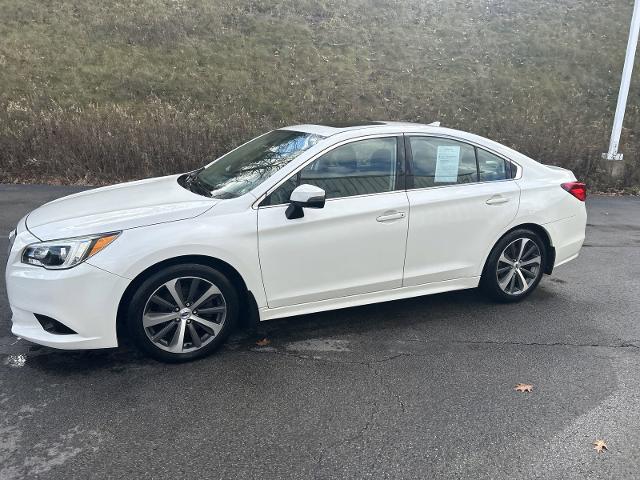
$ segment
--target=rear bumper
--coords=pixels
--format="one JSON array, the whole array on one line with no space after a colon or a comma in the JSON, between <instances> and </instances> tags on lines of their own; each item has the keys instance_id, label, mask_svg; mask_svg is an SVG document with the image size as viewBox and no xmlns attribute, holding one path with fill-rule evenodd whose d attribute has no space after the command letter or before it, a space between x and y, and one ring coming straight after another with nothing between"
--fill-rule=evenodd
<instances>
[{"instance_id":1,"label":"rear bumper","mask_svg":"<svg viewBox=\"0 0 640 480\"><path fill-rule=\"evenodd\" d=\"M554 268L564 264L574 259L578 256L585 239L586 221L587 221L586 210L582 209L577 215L543 225L549 234L553 246L555 250L555 257Z\"/></svg>"},{"instance_id":2,"label":"rear bumper","mask_svg":"<svg viewBox=\"0 0 640 480\"><path fill-rule=\"evenodd\" d=\"M12 312L12 333L35 343L61 349L89 349L114 347L118 345L116 331L116 322L118 303L128 284L128 280L85 263L68 270L55 271L22 264L18 260L12 263L10 259L6 274L6 282L9 301ZM69 334L59 334L46 331L33 314L45 315L58 321L77 333Z\"/></svg>"}]
</instances>

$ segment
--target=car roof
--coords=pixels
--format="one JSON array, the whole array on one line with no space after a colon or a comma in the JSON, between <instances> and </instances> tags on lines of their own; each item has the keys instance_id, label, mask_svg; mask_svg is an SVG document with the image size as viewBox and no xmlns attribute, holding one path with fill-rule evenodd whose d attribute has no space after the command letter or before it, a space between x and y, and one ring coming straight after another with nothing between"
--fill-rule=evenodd
<instances>
[{"instance_id":1,"label":"car roof","mask_svg":"<svg viewBox=\"0 0 640 480\"><path fill-rule=\"evenodd\" d=\"M327 137L342 133L358 130L369 129L373 130L391 126L400 127L425 128L439 126L439 121L428 125L408 122L382 121L357 121L355 122L340 122L329 124L303 124L284 127L280 130L292 130L315 134L325 137Z\"/></svg>"}]
</instances>

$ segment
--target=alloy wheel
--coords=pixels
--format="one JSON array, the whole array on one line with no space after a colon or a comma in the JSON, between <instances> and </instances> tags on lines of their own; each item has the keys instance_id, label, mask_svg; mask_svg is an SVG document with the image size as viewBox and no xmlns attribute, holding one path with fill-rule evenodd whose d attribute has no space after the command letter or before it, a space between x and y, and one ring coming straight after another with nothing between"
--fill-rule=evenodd
<instances>
[{"instance_id":1,"label":"alloy wheel","mask_svg":"<svg viewBox=\"0 0 640 480\"><path fill-rule=\"evenodd\" d=\"M157 348L173 353L185 353L199 350L214 340L223 328L227 313L227 305L224 297L219 288L210 281L199 277L179 277L166 282L156 289L147 300L142 318L143 327L148 338Z\"/></svg>"},{"instance_id":2,"label":"alloy wheel","mask_svg":"<svg viewBox=\"0 0 640 480\"><path fill-rule=\"evenodd\" d=\"M501 254L498 260L496 272L498 284L501 290L510 295L520 295L527 291L536 281L541 272L541 266L542 258L540 250L536 242L529 238L519 238L508 244Z\"/></svg>"}]
</instances>

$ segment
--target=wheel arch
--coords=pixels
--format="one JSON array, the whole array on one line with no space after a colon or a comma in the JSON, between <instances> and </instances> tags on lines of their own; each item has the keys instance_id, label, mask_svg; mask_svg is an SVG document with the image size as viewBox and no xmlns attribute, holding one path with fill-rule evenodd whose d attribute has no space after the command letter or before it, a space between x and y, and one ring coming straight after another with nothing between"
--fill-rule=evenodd
<instances>
[{"instance_id":1,"label":"wheel arch","mask_svg":"<svg viewBox=\"0 0 640 480\"><path fill-rule=\"evenodd\" d=\"M119 301L116 320L116 324L118 343L126 336L125 322L126 308L136 290L148 277L169 266L192 263L209 266L218 270L224 274L238 291L241 308L240 325L250 326L258 321L258 307L255 299L242 276L234 266L220 259L204 255L182 255L160 261L148 267L133 278L125 290Z\"/></svg>"},{"instance_id":2,"label":"wheel arch","mask_svg":"<svg viewBox=\"0 0 640 480\"><path fill-rule=\"evenodd\" d=\"M482 273L484 275L488 259L491 252L496 245L503 237L512 232L519 229L526 229L538 234L544 243L547 255L546 256L543 272L546 274L551 274L555 263L555 248L553 245L551 237L549 233L542 225L534 223L521 223L510 228L506 231L498 238L495 241L485 256L483 264Z\"/></svg>"}]
</instances>

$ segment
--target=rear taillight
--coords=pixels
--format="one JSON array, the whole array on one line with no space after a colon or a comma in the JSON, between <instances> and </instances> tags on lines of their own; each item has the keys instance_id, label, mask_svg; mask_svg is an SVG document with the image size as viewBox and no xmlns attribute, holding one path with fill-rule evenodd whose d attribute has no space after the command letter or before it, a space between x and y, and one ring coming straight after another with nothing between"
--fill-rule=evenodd
<instances>
[{"instance_id":1,"label":"rear taillight","mask_svg":"<svg viewBox=\"0 0 640 480\"><path fill-rule=\"evenodd\" d=\"M567 182L569 183L564 183L560 186L572 195L579 200L585 202L587 193L586 184L581 182Z\"/></svg>"}]
</instances>

